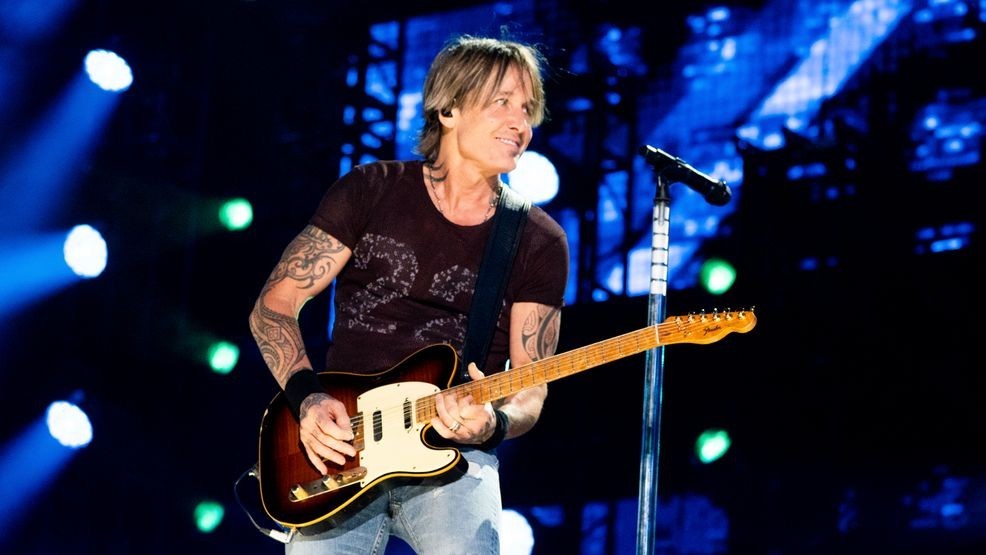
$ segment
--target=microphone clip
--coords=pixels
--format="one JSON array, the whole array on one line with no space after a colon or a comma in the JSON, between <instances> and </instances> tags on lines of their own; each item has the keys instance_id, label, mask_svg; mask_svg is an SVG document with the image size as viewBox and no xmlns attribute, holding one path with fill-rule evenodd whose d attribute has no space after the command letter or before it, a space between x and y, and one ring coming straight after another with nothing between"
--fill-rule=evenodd
<instances>
[{"instance_id":1,"label":"microphone clip","mask_svg":"<svg viewBox=\"0 0 986 555\"><path fill-rule=\"evenodd\" d=\"M717 180L697 170L682 160L658 148L648 145L644 145L639 148L639 153L652 167L657 174L671 181L683 183L703 196L706 201L713 205L720 206L727 204L731 198L732 192L728 185L722 180Z\"/></svg>"}]
</instances>

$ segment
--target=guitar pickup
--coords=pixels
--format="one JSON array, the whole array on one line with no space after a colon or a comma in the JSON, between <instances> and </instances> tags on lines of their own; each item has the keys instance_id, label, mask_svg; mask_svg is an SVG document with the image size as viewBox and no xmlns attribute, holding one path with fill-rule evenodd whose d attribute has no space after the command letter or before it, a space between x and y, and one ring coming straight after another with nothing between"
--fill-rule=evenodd
<instances>
[{"instance_id":1,"label":"guitar pickup","mask_svg":"<svg viewBox=\"0 0 986 555\"><path fill-rule=\"evenodd\" d=\"M295 502L302 501L321 494L327 493L358 482L366 476L368 471L366 467L361 466L330 475L320 478L304 484L298 484L291 488L289 495L290 501Z\"/></svg>"}]
</instances>

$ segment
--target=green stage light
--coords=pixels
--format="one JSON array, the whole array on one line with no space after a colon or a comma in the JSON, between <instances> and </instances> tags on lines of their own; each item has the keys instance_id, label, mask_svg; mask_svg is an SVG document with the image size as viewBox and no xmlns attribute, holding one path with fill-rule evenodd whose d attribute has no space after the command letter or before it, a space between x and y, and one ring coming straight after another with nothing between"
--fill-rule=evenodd
<instances>
[{"instance_id":1,"label":"green stage light","mask_svg":"<svg viewBox=\"0 0 986 555\"><path fill-rule=\"evenodd\" d=\"M210 533L216 529L221 523L224 517L224 509L223 505L215 501L205 500L197 504L194 510L194 518L197 529L203 533Z\"/></svg>"},{"instance_id":2,"label":"green stage light","mask_svg":"<svg viewBox=\"0 0 986 555\"><path fill-rule=\"evenodd\" d=\"M219 210L219 220L229 231L237 231L245 229L252 223L253 215L252 205L249 201L243 198L235 198L227 201L222 204Z\"/></svg>"},{"instance_id":3,"label":"green stage light","mask_svg":"<svg viewBox=\"0 0 986 555\"><path fill-rule=\"evenodd\" d=\"M233 369L237 363L239 355L239 349L237 345L226 341L219 341L211 345L208 350L208 362L213 371L219 374L229 374Z\"/></svg>"},{"instance_id":4,"label":"green stage light","mask_svg":"<svg viewBox=\"0 0 986 555\"><path fill-rule=\"evenodd\" d=\"M719 258L710 258L703 263L700 270L700 281L704 288L710 293L716 295L722 294L729 290L735 281L736 277L736 272L734 267L728 262Z\"/></svg>"},{"instance_id":5,"label":"green stage light","mask_svg":"<svg viewBox=\"0 0 986 555\"><path fill-rule=\"evenodd\" d=\"M728 432L722 429L709 429L700 434L695 443L695 454L702 463L707 464L712 462L724 456L730 447L731 441Z\"/></svg>"}]
</instances>

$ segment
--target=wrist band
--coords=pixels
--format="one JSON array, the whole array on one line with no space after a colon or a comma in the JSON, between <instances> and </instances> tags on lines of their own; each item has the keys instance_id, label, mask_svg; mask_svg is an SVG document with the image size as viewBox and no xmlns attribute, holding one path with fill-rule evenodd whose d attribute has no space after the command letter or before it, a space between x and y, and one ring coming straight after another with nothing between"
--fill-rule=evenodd
<instances>
[{"instance_id":1,"label":"wrist band","mask_svg":"<svg viewBox=\"0 0 986 555\"><path fill-rule=\"evenodd\" d=\"M300 420L300 411L302 403L308 396L314 393L326 393L313 369L302 369L295 372L289 379L284 388L284 395L295 417Z\"/></svg>"},{"instance_id":2,"label":"wrist band","mask_svg":"<svg viewBox=\"0 0 986 555\"><path fill-rule=\"evenodd\" d=\"M490 438L478 446L478 449L486 451L490 451L497 447L505 439L509 426L509 418L506 413L499 409L495 409L495 414L497 423L494 432Z\"/></svg>"}]
</instances>

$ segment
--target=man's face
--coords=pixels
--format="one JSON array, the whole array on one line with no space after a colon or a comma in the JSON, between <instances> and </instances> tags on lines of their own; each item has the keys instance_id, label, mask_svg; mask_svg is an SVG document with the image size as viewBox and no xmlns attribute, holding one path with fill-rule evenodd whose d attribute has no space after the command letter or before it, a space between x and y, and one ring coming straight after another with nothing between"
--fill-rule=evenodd
<instances>
[{"instance_id":1,"label":"man's face","mask_svg":"<svg viewBox=\"0 0 986 555\"><path fill-rule=\"evenodd\" d=\"M517 160L530 143L533 133L530 121L529 107L531 93L530 88L516 67L510 67L501 84L491 97L481 98L475 105L463 106L459 111L459 119L456 123L455 143L462 158L474 164L487 175L506 173L516 168Z\"/></svg>"}]
</instances>

